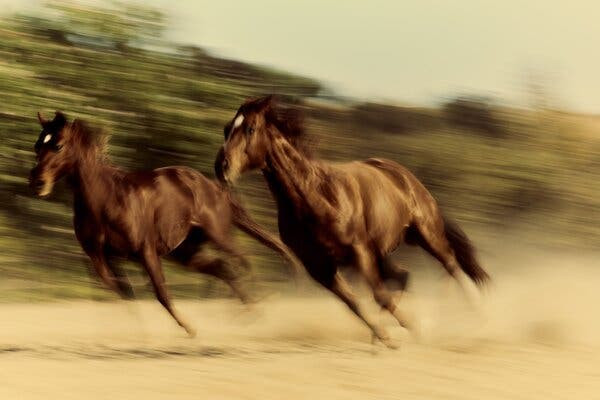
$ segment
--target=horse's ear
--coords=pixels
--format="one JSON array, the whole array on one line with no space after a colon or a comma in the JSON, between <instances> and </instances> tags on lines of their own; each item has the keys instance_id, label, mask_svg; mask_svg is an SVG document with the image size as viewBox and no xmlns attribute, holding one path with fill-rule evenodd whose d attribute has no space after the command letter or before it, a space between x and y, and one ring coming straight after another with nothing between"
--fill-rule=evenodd
<instances>
[{"instance_id":1,"label":"horse's ear","mask_svg":"<svg viewBox=\"0 0 600 400\"><path fill-rule=\"evenodd\" d=\"M67 117L62 112L58 111L56 111L55 114L54 121L58 126L62 127L66 124L67 120Z\"/></svg>"},{"instance_id":2,"label":"horse's ear","mask_svg":"<svg viewBox=\"0 0 600 400\"><path fill-rule=\"evenodd\" d=\"M37 112L37 117L40 124L41 125L43 126L49 121L43 117L40 112Z\"/></svg>"}]
</instances>

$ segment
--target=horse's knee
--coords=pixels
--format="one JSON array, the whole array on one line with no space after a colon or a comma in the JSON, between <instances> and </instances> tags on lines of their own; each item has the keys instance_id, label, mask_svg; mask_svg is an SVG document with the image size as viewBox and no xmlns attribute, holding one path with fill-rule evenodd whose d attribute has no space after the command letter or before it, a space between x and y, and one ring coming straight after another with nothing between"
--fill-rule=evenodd
<instances>
[{"instance_id":1,"label":"horse's knee","mask_svg":"<svg viewBox=\"0 0 600 400\"><path fill-rule=\"evenodd\" d=\"M393 283L394 290L398 289L404 291L407 287L410 274L408 270L402 267L396 262L389 260L385 260L381 265L381 274L386 283Z\"/></svg>"},{"instance_id":2,"label":"horse's knee","mask_svg":"<svg viewBox=\"0 0 600 400\"><path fill-rule=\"evenodd\" d=\"M393 308L393 299L391 294L386 288L382 287L375 289L373 292L375 300L382 308L384 308L388 309Z\"/></svg>"},{"instance_id":3,"label":"horse's knee","mask_svg":"<svg viewBox=\"0 0 600 400\"><path fill-rule=\"evenodd\" d=\"M406 290L407 284L408 286L409 276L409 271L403 269L396 272L395 277L396 282L397 280L399 286L402 291Z\"/></svg>"},{"instance_id":4,"label":"horse's knee","mask_svg":"<svg viewBox=\"0 0 600 400\"><path fill-rule=\"evenodd\" d=\"M235 268L223 260L219 258L215 258L202 266L199 270L200 272L211 275L215 277L228 282L238 280L241 274L239 268Z\"/></svg>"},{"instance_id":5,"label":"horse's knee","mask_svg":"<svg viewBox=\"0 0 600 400\"><path fill-rule=\"evenodd\" d=\"M240 254L240 255L237 256L242 267L248 272L250 272L252 268L250 263L246 257Z\"/></svg>"}]
</instances>

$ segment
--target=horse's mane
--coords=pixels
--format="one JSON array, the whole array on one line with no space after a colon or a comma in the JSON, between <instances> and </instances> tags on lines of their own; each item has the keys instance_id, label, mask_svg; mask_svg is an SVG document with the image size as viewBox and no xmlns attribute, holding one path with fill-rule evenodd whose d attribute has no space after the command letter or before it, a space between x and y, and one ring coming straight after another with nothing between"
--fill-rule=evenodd
<instances>
[{"instance_id":1,"label":"horse's mane","mask_svg":"<svg viewBox=\"0 0 600 400\"><path fill-rule=\"evenodd\" d=\"M87 122L81 119L76 119L71 123L70 127L73 138L85 153L91 153L102 159L108 159L108 142L110 137L103 129L90 126Z\"/></svg>"},{"instance_id":2,"label":"horse's mane","mask_svg":"<svg viewBox=\"0 0 600 400\"><path fill-rule=\"evenodd\" d=\"M264 116L266 121L276 127L296 148L304 153L309 153L309 146L304 122L305 116L298 101L293 101L289 99L274 98L273 95L247 101L242 107L242 111L252 111L259 112L264 109Z\"/></svg>"}]
</instances>

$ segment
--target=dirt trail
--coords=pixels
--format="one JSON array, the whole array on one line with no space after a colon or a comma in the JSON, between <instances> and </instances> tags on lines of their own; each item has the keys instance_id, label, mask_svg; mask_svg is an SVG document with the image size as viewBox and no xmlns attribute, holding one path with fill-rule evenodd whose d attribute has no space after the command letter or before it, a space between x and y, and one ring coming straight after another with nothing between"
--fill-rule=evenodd
<instances>
[{"instance_id":1,"label":"dirt trail","mask_svg":"<svg viewBox=\"0 0 600 400\"><path fill-rule=\"evenodd\" d=\"M0 399L198 399L390 399L600 399L600 322L598 316L600 271L591 264L553 259L538 268L502 274L495 273L495 285L487 291L481 315L470 311L453 285L448 289L441 283L429 285L427 293L413 293L403 300L403 307L417 314L423 329L422 341L417 343L383 314L378 315L401 345L400 350L392 351L371 344L368 332L339 302L330 296L268 298L250 312L231 299L176 303L181 312L199 331L196 339L187 339L156 302L115 303L75 302L39 304L7 304L0 306ZM378 310L373 306L370 311L377 316ZM415 287L426 287L417 281Z\"/></svg>"}]
</instances>

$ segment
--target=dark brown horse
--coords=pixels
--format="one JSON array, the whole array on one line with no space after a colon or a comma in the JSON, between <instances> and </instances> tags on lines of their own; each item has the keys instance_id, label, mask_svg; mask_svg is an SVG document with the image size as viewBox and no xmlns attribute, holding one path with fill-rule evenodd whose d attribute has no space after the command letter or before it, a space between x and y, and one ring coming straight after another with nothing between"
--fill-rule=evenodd
<instances>
[{"instance_id":1,"label":"dark brown horse","mask_svg":"<svg viewBox=\"0 0 600 400\"><path fill-rule=\"evenodd\" d=\"M239 282L239 273L222 258L209 258L200 251L201 243L211 241L218 249L248 265L232 241L231 228L233 224L259 241L277 251L293 263L295 259L293 255L279 239L263 230L253 222L227 189L217 182L208 179L195 170L184 167L167 167L154 170L126 173L107 162L104 152L104 136L93 130L80 120L69 121L58 111L53 120L45 120L38 114L42 130L35 146L37 165L31 171L30 181L39 196L46 196L51 193L55 182L63 176L67 177L74 191L74 225L76 236L86 254L90 257L93 267L105 285L127 300L133 297L133 291L126 277L112 260L113 256L130 257L141 261L151 280L158 300L191 336L194 330L178 316L170 301L162 272L160 257L169 254L181 263L198 272L212 275L225 281L243 301L249 300Z\"/></svg>"},{"instance_id":2,"label":"dark brown horse","mask_svg":"<svg viewBox=\"0 0 600 400\"><path fill-rule=\"evenodd\" d=\"M368 282L379 305L389 311L402 326L407 326L406 318L401 315L389 290L384 283L384 278L405 280L407 274L396 268L388 268L390 254L402 242L419 245L440 261L449 274L467 290L468 277L477 284L483 284L489 277L476 261L473 248L465 235L458 227L444 219L432 195L407 169L392 161L381 159L371 159L346 163L332 163L311 158L302 145L303 132L301 119L294 109L277 107L269 97L245 102L238 110L234 118L225 128L225 142L217 161L217 176L230 184L242 173L255 169L261 170L278 205L278 221L281 238L299 257L312 277L341 298L356 315L364 321L378 339L391 347L387 333L367 318L359 307L349 286L337 269L342 265L353 265Z\"/></svg>"}]
</instances>

